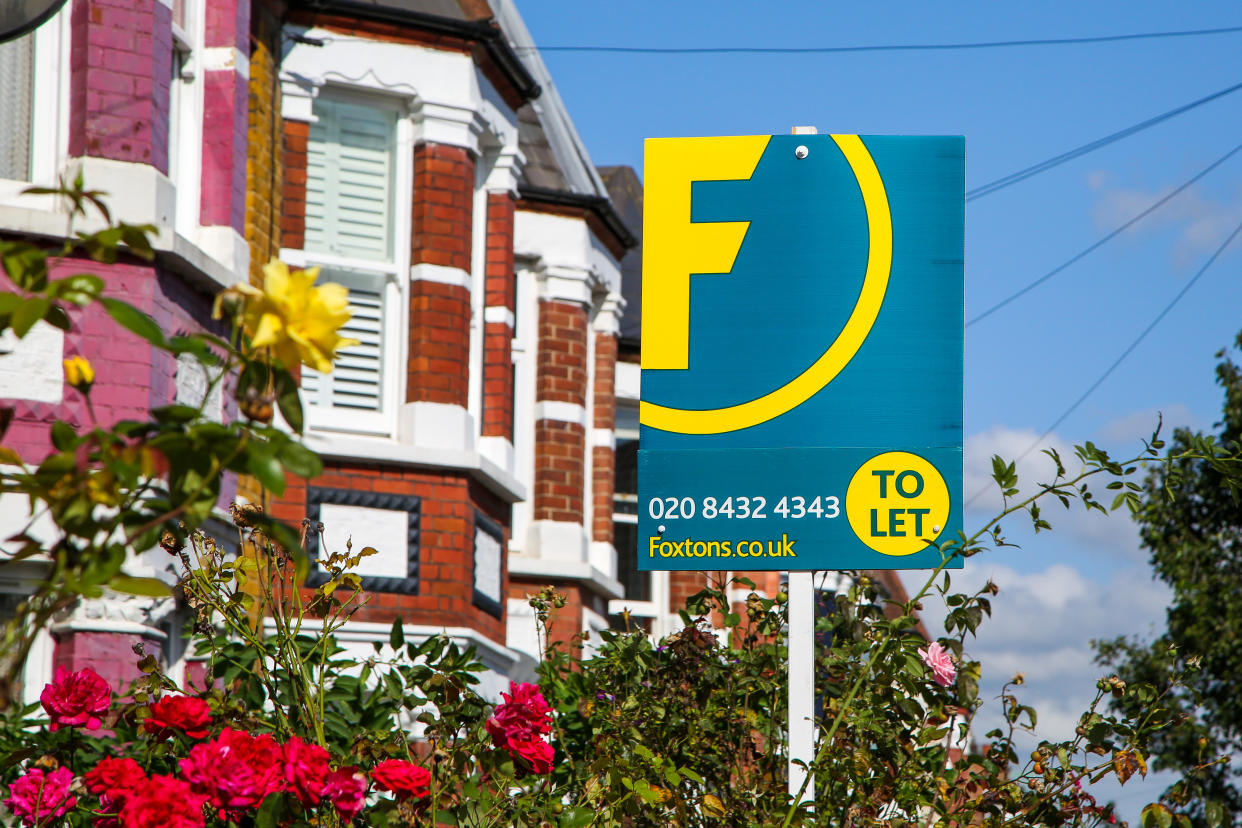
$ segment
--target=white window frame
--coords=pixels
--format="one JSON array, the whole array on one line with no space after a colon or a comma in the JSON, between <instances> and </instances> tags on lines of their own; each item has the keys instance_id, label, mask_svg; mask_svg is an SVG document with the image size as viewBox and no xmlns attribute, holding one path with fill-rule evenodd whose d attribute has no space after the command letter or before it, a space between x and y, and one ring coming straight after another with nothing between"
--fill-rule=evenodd
<instances>
[{"instance_id":1,"label":"white window frame","mask_svg":"<svg viewBox=\"0 0 1242 828\"><path fill-rule=\"evenodd\" d=\"M33 60L30 151L27 180L0 179L0 203L31 205L31 200L43 200L50 209L52 202L48 196L21 196L21 191L33 183L46 186L54 185L68 157L69 94L71 37L70 26L72 4L68 4L33 32L34 55Z\"/></svg>"},{"instance_id":2,"label":"white window frame","mask_svg":"<svg viewBox=\"0 0 1242 828\"><path fill-rule=\"evenodd\" d=\"M406 365L408 358L408 278L401 278L410 268L410 232L413 179L412 149L414 138L413 127L408 116L408 104L404 99L349 87L332 85L318 92L343 103L390 109L395 112L393 204L392 209L392 255L388 261L345 257L317 251L281 249L281 258L293 268L319 267L351 271L363 278L370 275L382 278L383 305L381 402L379 410L374 412L314 405L303 394L304 414L307 426L316 432L396 438L398 413L405 396Z\"/></svg>"},{"instance_id":3,"label":"white window frame","mask_svg":"<svg viewBox=\"0 0 1242 828\"><path fill-rule=\"evenodd\" d=\"M180 76L171 78L170 86L168 146L168 177L176 189L174 231L184 237L192 238L199 225L201 196L204 89L201 52L206 3L198 0L179 0L183 5L185 27L172 22L173 60L174 69L179 55L182 61Z\"/></svg>"},{"instance_id":4,"label":"white window frame","mask_svg":"<svg viewBox=\"0 0 1242 828\"><path fill-rule=\"evenodd\" d=\"M539 313L539 278L536 266L529 263L515 262L515 335L511 342L511 357L514 368L513 421L514 471L520 483L529 491L533 491L534 481L535 425L534 418L537 372ZM512 504L512 529L510 535L510 550L519 552L523 550L527 533L533 519L533 505L531 497Z\"/></svg>"}]
</instances>

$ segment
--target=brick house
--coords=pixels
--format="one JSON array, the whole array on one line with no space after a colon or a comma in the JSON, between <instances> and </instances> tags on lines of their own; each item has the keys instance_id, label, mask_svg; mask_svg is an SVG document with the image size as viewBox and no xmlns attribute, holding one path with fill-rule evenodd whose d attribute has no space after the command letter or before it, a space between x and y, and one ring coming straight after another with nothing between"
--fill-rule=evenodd
<instances>
[{"instance_id":1,"label":"brick house","mask_svg":"<svg viewBox=\"0 0 1242 828\"><path fill-rule=\"evenodd\" d=\"M0 234L51 240L64 234L64 216L49 199L19 194L23 187L81 171L88 186L112 193L110 204L119 218L157 226L157 260L96 267L114 291L179 331L208 328L212 295L237 280L259 278L262 264L275 255L347 286L355 314L348 333L359 341L331 375L301 374L311 444L325 457L326 473L309 484L296 480L268 509L296 526L306 516L324 523L327 545L375 545L362 573L371 598L341 637L351 646L375 640L400 614L412 638L443 630L476 647L489 670L484 690L497 691L507 676L522 674L537 650L526 594L550 583L569 594L569 606L556 618L558 637L606 625L610 600L622 597L612 536L614 362L622 300L619 261L632 243L537 53L511 45L531 42L517 9L502 0L391 0L385 3L230 0L73 0L27 37L0 44L0 109L16 114L0 134ZM29 339L0 341L0 398L17 412L5 443L29 458L42 457L50 418L84 426L84 411L64 385L61 358L80 353L101 367L93 396L101 417L112 421L173 400L201 400L202 377L86 312L67 334L42 326ZM26 672L27 694L36 693L56 665L93 666L119 685L127 678L131 644L159 644L174 673L187 669L179 609L170 603L116 597L84 603L39 640ZM15 602L38 571L5 567L0 594ZM0 531L7 538L27 517L14 503L0 504ZM134 574L160 574L165 563L156 554L133 562ZM241 480L221 499L221 517L233 495L261 497ZM218 417L234 416L226 398L212 402Z\"/></svg>"}]
</instances>

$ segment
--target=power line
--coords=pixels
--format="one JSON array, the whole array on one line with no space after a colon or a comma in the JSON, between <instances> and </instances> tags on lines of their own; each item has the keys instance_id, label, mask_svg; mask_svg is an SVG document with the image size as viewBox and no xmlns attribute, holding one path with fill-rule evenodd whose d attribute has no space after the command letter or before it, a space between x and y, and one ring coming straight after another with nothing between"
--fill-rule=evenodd
<instances>
[{"instance_id":1,"label":"power line","mask_svg":"<svg viewBox=\"0 0 1242 828\"><path fill-rule=\"evenodd\" d=\"M995 180L966 192L966 201L971 201L993 193L1040 173L1132 135L1198 107L1242 89L1242 83L1238 83L1125 128Z\"/></svg>"},{"instance_id":2,"label":"power line","mask_svg":"<svg viewBox=\"0 0 1242 828\"><path fill-rule=\"evenodd\" d=\"M815 54L900 51L943 51L1062 45L1078 45L1137 40L1188 37L1236 33L1242 31L1242 25L1198 30L1168 31L1068 38L1031 39L938 44L891 44L846 46L800 47L647 47L588 45L516 46L518 51L624 53L635 54Z\"/></svg>"},{"instance_id":3,"label":"power line","mask_svg":"<svg viewBox=\"0 0 1242 828\"><path fill-rule=\"evenodd\" d=\"M1166 316L1189 291L1242 231L1242 223L1239 223L1231 233L1180 291L1171 299L1157 315L1098 378L1066 409L1045 430L1014 462L1015 464L1024 459L1045 439L1057 429L1113 372L1135 349ZM968 499L965 505L969 506L989 490L990 486L985 486Z\"/></svg>"},{"instance_id":4,"label":"power line","mask_svg":"<svg viewBox=\"0 0 1242 828\"><path fill-rule=\"evenodd\" d=\"M1242 144L1239 144L1188 180L1156 201L1139 213L1092 244L1069 259L969 320L965 324L966 329L984 319L1087 256L1168 202L1218 167L1242 149Z\"/></svg>"}]
</instances>

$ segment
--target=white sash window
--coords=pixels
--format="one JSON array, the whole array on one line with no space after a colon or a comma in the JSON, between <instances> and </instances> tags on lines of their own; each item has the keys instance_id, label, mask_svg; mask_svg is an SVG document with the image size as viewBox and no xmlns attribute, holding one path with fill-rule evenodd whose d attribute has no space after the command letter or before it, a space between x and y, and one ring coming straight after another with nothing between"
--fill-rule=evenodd
<instances>
[{"instance_id":1,"label":"white sash window","mask_svg":"<svg viewBox=\"0 0 1242 828\"><path fill-rule=\"evenodd\" d=\"M400 290L395 238L398 225L394 199L398 178L396 146L399 119L395 108L371 105L321 92L315 101L308 145L304 265L321 267L320 281L338 283L347 287L353 317L341 334L360 343L342 351L331 375L303 368L302 384L309 425L326 430L390 435L400 388L398 367L401 354Z\"/></svg>"}]
</instances>

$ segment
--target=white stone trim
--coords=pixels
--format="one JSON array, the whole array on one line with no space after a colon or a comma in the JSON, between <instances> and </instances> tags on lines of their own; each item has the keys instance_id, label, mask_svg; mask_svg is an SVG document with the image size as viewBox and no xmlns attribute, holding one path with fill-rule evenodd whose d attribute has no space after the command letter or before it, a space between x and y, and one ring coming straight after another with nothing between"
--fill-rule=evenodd
<instances>
[{"instance_id":1,"label":"white stone trim","mask_svg":"<svg viewBox=\"0 0 1242 828\"><path fill-rule=\"evenodd\" d=\"M615 599L623 596L623 588L619 581L596 569L586 562L536 559L518 555L510 555L508 560L510 579L517 575L529 580L546 579L552 581L570 581L579 583L606 599Z\"/></svg>"},{"instance_id":2,"label":"white stone trim","mask_svg":"<svg viewBox=\"0 0 1242 828\"><path fill-rule=\"evenodd\" d=\"M611 543L604 541L591 541L589 549L589 559L593 567L614 579L618 578L618 563L616 547Z\"/></svg>"},{"instance_id":3,"label":"white stone trim","mask_svg":"<svg viewBox=\"0 0 1242 828\"><path fill-rule=\"evenodd\" d=\"M398 419L398 438L401 442L412 446L468 452L475 450L475 428L474 419L466 409L459 405L444 403L419 401L402 404Z\"/></svg>"},{"instance_id":4,"label":"white stone trim","mask_svg":"<svg viewBox=\"0 0 1242 828\"><path fill-rule=\"evenodd\" d=\"M625 299L620 293L611 292L606 295L597 311L593 325L593 329L596 333L600 333L618 336L621 331L620 324L623 311L627 303Z\"/></svg>"},{"instance_id":5,"label":"white stone trim","mask_svg":"<svg viewBox=\"0 0 1242 828\"><path fill-rule=\"evenodd\" d=\"M281 76L281 119L310 123L317 121L313 113L313 104L318 91L318 85L305 76L282 72Z\"/></svg>"},{"instance_id":6,"label":"white stone trim","mask_svg":"<svg viewBox=\"0 0 1242 828\"><path fill-rule=\"evenodd\" d=\"M231 46L223 47L207 47L199 50L199 56L201 67L205 72L220 71L233 71L249 81L250 73L249 57L235 47Z\"/></svg>"},{"instance_id":7,"label":"white stone trim","mask_svg":"<svg viewBox=\"0 0 1242 828\"><path fill-rule=\"evenodd\" d=\"M326 458L411 466L415 467L464 471L510 504L527 497L526 487L512 475L480 452L448 448L413 445L382 438L346 437L309 432L306 439L308 446Z\"/></svg>"},{"instance_id":8,"label":"white stone trim","mask_svg":"<svg viewBox=\"0 0 1242 828\"><path fill-rule=\"evenodd\" d=\"M752 593L761 599L764 599L769 597L764 590L758 589L752 590L745 588L730 588L727 593L730 604L745 604Z\"/></svg>"},{"instance_id":9,"label":"white stone trim","mask_svg":"<svg viewBox=\"0 0 1242 828\"><path fill-rule=\"evenodd\" d=\"M641 370L639 364L617 361L616 368L615 390L618 400L632 401L636 402L640 399L641 389Z\"/></svg>"},{"instance_id":10,"label":"white stone trim","mask_svg":"<svg viewBox=\"0 0 1242 828\"><path fill-rule=\"evenodd\" d=\"M64 381L64 332L41 320L20 340L10 329L0 333L0 398L58 404L63 401L66 389Z\"/></svg>"},{"instance_id":11,"label":"white stone trim","mask_svg":"<svg viewBox=\"0 0 1242 828\"><path fill-rule=\"evenodd\" d=\"M489 193L508 193L516 197L518 196L518 185L526 159L517 146L502 148L495 157L492 168L486 180L485 186Z\"/></svg>"},{"instance_id":12,"label":"white stone trim","mask_svg":"<svg viewBox=\"0 0 1242 828\"><path fill-rule=\"evenodd\" d=\"M572 423L585 427L586 423L586 410L584 406L573 403L558 401L537 401L535 405L535 421L544 420L551 420Z\"/></svg>"},{"instance_id":13,"label":"white stone trim","mask_svg":"<svg viewBox=\"0 0 1242 828\"><path fill-rule=\"evenodd\" d=\"M243 236L230 226L200 226L194 233L194 239L200 248L234 273L240 281L245 281L249 271L251 254L250 247Z\"/></svg>"},{"instance_id":14,"label":"white stone trim","mask_svg":"<svg viewBox=\"0 0 1242 828\"><path fill-rule=\"evenodd\" d=\"M555 562L557 566L564 565L588 565L589 538L583 524L565 521L541 520L533 520L528 528L526 549L522 560L540 560L545 562Z\"/></svg>"},{"instance_id":15,"label":"white stone trim","mask_svg":"<svg viewBox=\"0 0 1242 828\"><path fill-rule=\"evenodd\" d=\"M417 109L414 118L416 143L423 142L461 147L477 155L480 151L480 137L484 134L486 123L478 110L473 106L429 102L425 101Z\"/></svg>"},{"instance_id":16,"label":"white stone trim","mask_svg":"<svg viewBox=\"0 0 1242 828\"><path fill-rule=\"evenodd\" d=\"M479 453L512 476L515 472L515 452L514 445L508 438L497 436L484 436L479 439Z\"/></svg>"},{"instance_id":17,"label":"white stone trim","mask_svg":"<svg viewBox=\"0 0 1242 828\"><path fill-rule=\"evenodd\" d=\"M473 286L471 274L460 268L428 263L421 263L410 266L410 281L428 281L456 286L471 291Z\"/></svg>"},{"instance_id":18,"label":"white stone trim","mask_svg":"<svg viewBox=\"0 0 1242 828\"><path fill-rule=\"evenodd\" d=\"M626 598L609 600L608 611L610 615L620 615L627 612L632 616L640 618L655 618L666 611L657 606L653 601L637 601Z\"/></svg>"},{"instance_id":19,"label":"white stone trim","mask_svg":"<svg viewBox=\"0 0 1242 828\"><path fill-rule=\"evenodd\" d=\"M615 451L616 445L616 438L614 429L593 428L590 433L589 444L591 448L604 447Z\"/></svg>"},{"instance_id":20,"label":"white stone trim","mask_svg":"<svg viewBox=\"0 0 1242 828\"><path fill-rule=\"evenodd\" d=\"M109 204L113 220L136 224L152 224L172 227L176 213L176 187L166 176L151 165L93 157L78 157L69 160L65 176L71 180L80 174L88 188L112 194Z\"/></svg>"},{"instance_id":21,"label":"white stone trim","mask_svg":"<svg viewBox=\"0 0 1242 828\"><path fill-rule=\"evenodd\" d=\"M503 306L489 306L484 308L484 322L490 324L506 324L511 330L515 328L515 316L512 310Z\"/></svg>"}]
</instances>

